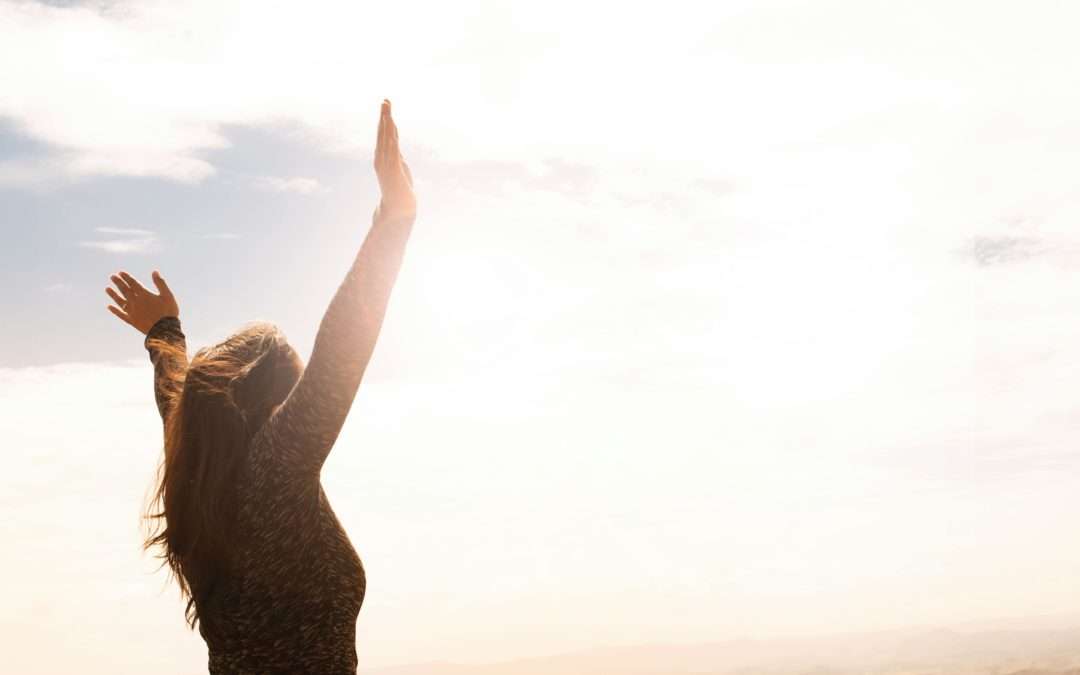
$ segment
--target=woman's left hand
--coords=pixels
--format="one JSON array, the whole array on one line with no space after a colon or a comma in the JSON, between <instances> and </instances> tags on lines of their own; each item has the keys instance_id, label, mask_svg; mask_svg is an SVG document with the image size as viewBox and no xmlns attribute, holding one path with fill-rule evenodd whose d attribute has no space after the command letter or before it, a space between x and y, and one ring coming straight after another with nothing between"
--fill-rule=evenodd
<instances>
[{"instance_id":1,"label":"woman's left hand","mask_svg":"<svg viewBox=\"0 0 1080 675\"><path fill-rule=\"evenodd\" d=\"M157 271L153 272L152 279L159 293L153 293L141 285L136 279L126 272L122 271L110 277L117 290L110 287L106 288L106 292L116 305L108 305L109 311L145 335L163 317L179 317L179 308L175 297L165 281Z\"/></svg>"}]
</instances>

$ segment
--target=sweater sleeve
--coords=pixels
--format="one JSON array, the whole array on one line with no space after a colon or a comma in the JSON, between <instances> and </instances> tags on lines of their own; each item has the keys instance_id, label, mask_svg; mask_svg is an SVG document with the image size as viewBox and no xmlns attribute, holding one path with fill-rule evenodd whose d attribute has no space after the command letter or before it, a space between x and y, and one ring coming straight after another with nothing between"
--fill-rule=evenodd
<instances>
[{"instance_id":1,"label":"sweater sleeve","mask_svg":"<svg viewBox=\"0 0 1080 675\"><path fill-rule=\"evenodd\" d=\"M163 420L167 419L174 398L179 392L182 375L186 370L188 364L186 352L186 342L178 317L164 317L155 323L147 333L144 343L154 368L154 393L157 406Z\"/></svg>"},{"instance_id":2,"label":"sweater sleeve","mask_svg":"<svg viewBox=\"0 0 1080 675\"><path fill-rule=\"evenodd\" d=\"M346 419L375 346L412 227L412 219L393 221L376 221L369 231L361 248L323 317L315 341L310 359L301 377L284 403L277 408L262 430L273 448L274 460L291 475L298 477L317 477Z\"/></svg>"}]
</instances>

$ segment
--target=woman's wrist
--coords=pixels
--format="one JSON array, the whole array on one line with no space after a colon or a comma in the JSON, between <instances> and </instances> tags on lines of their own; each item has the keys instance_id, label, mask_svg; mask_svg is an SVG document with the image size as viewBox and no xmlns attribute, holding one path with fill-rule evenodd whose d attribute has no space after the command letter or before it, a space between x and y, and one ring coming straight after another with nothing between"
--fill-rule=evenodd
<instances>
[{"instance_id":1,"label":"woman's wrist","mask_svg":"<svg viewBox=\"0 0 1080 675\"><path fill-rule=\"evenodd\" d=\"M158 318L155 322L148 330L143 343L156 338L163 334L170 334L176 336L183 336L180 327L180 321L178 316L169 315Z\"/></svg>"}]
</instances>

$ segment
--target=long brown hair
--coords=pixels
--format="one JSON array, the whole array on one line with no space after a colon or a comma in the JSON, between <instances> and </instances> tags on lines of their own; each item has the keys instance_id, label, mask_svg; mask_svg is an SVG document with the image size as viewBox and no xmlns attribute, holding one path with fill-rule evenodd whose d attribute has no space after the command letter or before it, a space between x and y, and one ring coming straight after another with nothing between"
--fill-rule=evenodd
<instances>
[{"instance_id":1,"label":"long brown hair","mask_svg":"<svg viewBox=\"0 0 1080 675\"><path fill-rule=\"evenodd\" d=\"M143 550L160 547L159 558L168 565L186 601L185 619L193 630L222 579L231 573L236 542L237 483L252 437L295 384L303 367L279 330L269 323L252 323L214 347L199 350L185 369L186 356L181 348L164 340L148 340L148 348L159 350L168 367L159 386L170 398L165 421L164 455L158 470L153 495L143 517L148 527Z\"/></svg>"}]
</instances>

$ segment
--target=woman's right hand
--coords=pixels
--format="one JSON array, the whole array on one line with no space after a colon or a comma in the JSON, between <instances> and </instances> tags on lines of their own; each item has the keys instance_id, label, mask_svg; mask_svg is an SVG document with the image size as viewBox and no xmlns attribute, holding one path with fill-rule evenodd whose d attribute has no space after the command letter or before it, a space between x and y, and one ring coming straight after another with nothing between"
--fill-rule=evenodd
<instances>
[{"instance_id":1,"label":"woman's right hand","mask_svg":"<svg viewBox=\"0 0 1080 675\"><path fill-rule=\"evenodd\" d=\"M382 105L375 152L374 165L381 191L381 200L374 217L375 222L384 221L415 220L417 205L413 188L411 172L400 151L398 140L398 131L392 118L390 102L384 99Z\"/></svg>"},{"instance_id":2,"label":"woman's right hand","mask_svg":"<svg viewBox=\"0 0 1080 675\"><path fill-rule=\"evenodd\" d=\"M108 287L105 291L116 304L108 306L109 311L145 335L163 317L179 317L179 308L175 297L165 281L157 271L153 272L152 279L159 293L155 294L144 287L136 279L126 272L122 271L110 277L116 288Z\"/></svg>"}]
</instances>

